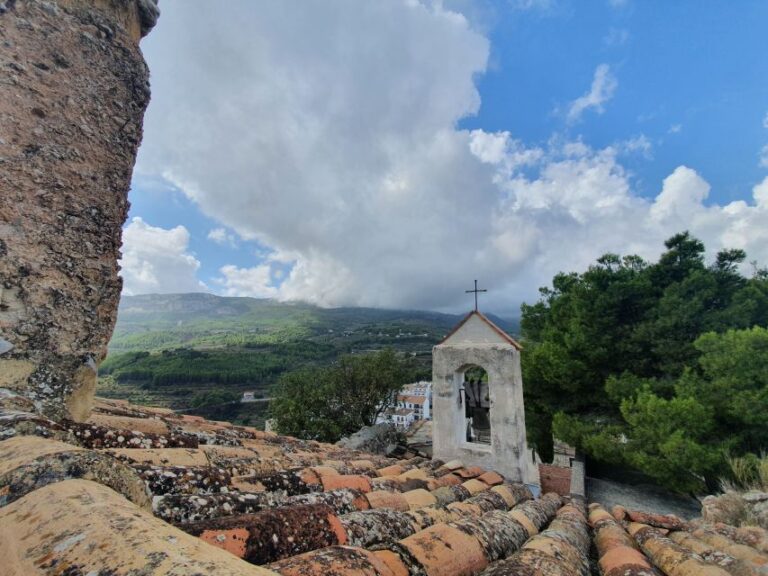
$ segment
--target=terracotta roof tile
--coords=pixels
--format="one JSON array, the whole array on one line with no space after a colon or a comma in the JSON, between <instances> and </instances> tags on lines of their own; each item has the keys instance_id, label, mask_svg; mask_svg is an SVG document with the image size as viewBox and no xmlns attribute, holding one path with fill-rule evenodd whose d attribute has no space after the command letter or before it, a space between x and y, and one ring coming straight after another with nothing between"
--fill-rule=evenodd
<instances>
[{"instance_id":1,"label":"terracotta roof tile","mask_svg":"<svg viewBox=\"0 0 768 576\"><path fill-rule=\"evenodd\" d=\"M210 544L227 550L255 564L264 564L316 549L338 544L346 544L347 538L345 529L330 507L323 504L314 505L297 505L266 510L250 515L242 515L185 525L184 530L189 533L198 536Z\"/></svg>"},{"instance_id":2,"label":"terracotta roof tile","mask_svg":"<svg viewBox=\"0 0 768 576\"><path fill-rule=\"evenodd\" d=\"M401 544L424 571L429 576L454 576L476 574L483 570L488 564L488 560L478 539L455 527L445 524L437 524L403 540Z\"/></svg>"},{"instance_id":3,"label":"terracotta roof tile","mask_svg":"<svg viewBox=\"0 0 768 576\"><path fill-rule=\"evenodd\" d=\"M93 479L113 489L126 497L139 506L149 510L150 502L144 483L136 471L104 454L48 439L32 436L11 438L0 442L0 506L13 502L46 485L70 479L83 478Z\"/></svg>"},{"instance_id":4,"label":"terracotta roof tile","mask_svg":"<svg viewBox=\"0 0 768 576\"><path fill-rule=\"evenodd\" d=\"M738 559L710 545L687 532L680 531L670 533L669 538L674 542L694 553L699 555L706 562L715 565L724 569L733 576L753 576L759 573L759 568L755 569L749 561Z\"/></svg>"},{"instance_id":5,"label":"terracotta roof tile","mask_svg":"<svg viewBox=\"0 0 768 576\"><path fill-rule=\"evenodd\" d=\"M488 489L490 487L482 481L475 479L471 479L461 484L469 493L473 495Z\"/></svg>"},{"instance_id":6,"label":"terracotta roof tile","mask_svg":"<svg viewBox=\"0 0 768 576\"><path fill-rule=\"evenodd\" d=\"M292 557L267 566L273 571L284 576L396 576L389 564L372 552L359 548L344 546L334 546Z\"/></svg>"},{"instance_id":7,"label":"terracotta roof tile","mask_svg":"<svg viewBox=\"0 0 768 576\"><path fill-rule=\"evenodd\" d=\"M600 506L596 504L590 506L589 521L593 529L595 545L598 553L598 562L603 576L622 576L629 574L636 576L654 576L655 574L648 559L638 550L637 545L615 518Z\"/></svg>"},{"instance_id":8,"label":"terracotta roof tile","mask_svg":"<svg viewBox=\"0 0 768 576\"><path fill-rule=\"evenodd\" d=\"M166 434L170 431L168 426L165 422L158 418L142 418L125 416L121 416L99 413L93 413L86 422L86 424L94 424L109 428L130 430L159 435Z\"/></svg>"},{"instance_id":9,"label":"terracotta roof tile","mask_svg":"<svg viewBox=\"0 0 768 576\"><path fill-rule=\"evenodd\" d=\"M408 502L402 494L398 492L391 492L379 490L375 490L365 495L371 509L383 508L387 508L395 510L406 511L410 509Z\"/></svg>"},{"instance_id":10,"label":"terracotta roof tile","mask_svg":"<svg viewBox=\"0 0 768 576\"><path fill-rule=\"evenodd\" d=\"M391 572L393 576L409 576L409 572L408 568L399 555L389 550L380 550L373 553L375 554L387 567Z\"/></svg>"},{"instance_id":11,"label":"terracotta roof tile","mask_svg":"<svg viewBox=\"0 0 768 576\"><path fill-rule=\"evenodd\" d=\"M417 489L402 493L408 503L411 510L434 505L437 503L437 498L428 491L424 489Z\"/></svg>"},{"instance_id":12,"label":"terracotta roof tile","mask_svg":"<svg viewBox=\"0 0 768 576\"><path fill-rule=\"evenodd\" d=\"M711 546L715 549L747 564L754 570L763 573L768 573L768 555L762 553L756 549L750 546L736 542L726 536L705 527L699 527L692 532L693 536Z\"/></svg>"},{"instance_id":13,"label":"terracotta roof tile","mask_svg":"<svg viewBox=\"0 0 768 576\"><path fill-rule=\"evenodd\" d=\"M136 516L142 535L134 546L134 532L128 531L129 540L108 527L98 544L128 566L154 574L133 555L160 553L170 540L196 544L173 557L169 574L204 573L231 574L264 574L254 563L283 574L370 574L380 576L475 574L586 574L586 551L591 545L584 508L578 496L563 500L553 493L534 500L530 490L522 484L508 484L497 472L419 457L397 460L312 441L299 440L122 403L100 402L91 423L54 422L28 414L0 412L1 433L12 436L32 430L38 435L0 440L0 516L24 535L39 523L25 513L1 516L50 490L45 504L64 496L79 499L67 489L79 474L93 479L137 500L156 516ZM669 528L687 527L694 532L672 531L667 539L660 529L633 524L633 537L615 517L598 506L591 506L589 515L602 576L650 576L652 560L670 568L672 576L711 575L761 567L768 544L764 531L696 523L688 525L671 516L613 510L619 519L632 516ZM68 521L69 531L59 539L55 530L36 540L30 558L79 534L78 513L92 515L91 508L101 499L111 506L118 498L117 519L135 515L136 507L108 488L85 481L87 489L76 506L53 505L60 532ZM44 573L53 559L60 568L73 559L81 560L79 541L71 545L77 555L49 556L38 567L22 572L29 558L13 559L16 573ZM108 554L96 554L82 566L107 571L116 569ZM0 553L5 553L7 527L0 521ZM99 527L109 523L95 512ZM156 549L146 543L157 537ZM180 533L172 524L191 534Z\"/></svg>"},{"instance_id":14,"label":"terracotta roof tile","mask_svg":"<svg viewBox=\"0 0 768 576\"><path fill-rule=\"evenodd\" d=\"M208 458L203 450L197 449L177 448L155 449L140 449L122 448L110 450L110 453L120 458L139 463L146 463L155 465L178 466L207 466L209 463Z\"/></svg>"},{"instance_id":15,"label":"terracotta roof tile","mask_svg":"<svg viewBox=\"0 0 768 576\"><path fill-rule=\"evenodd\" d=\"M336 475L330 475L322 477L321 480L324 491L328 491L345 488L358 490L365 493L373 491L370 479L366 476L360 475Z\"/></svg>"},{"instance_id":16,"label":"terracotta roof tile","mask_svg":"<svg viewBox=\"0 0 768 576\"><path fill-rule=\"evenodd\" d=\"M700 556L677 544L662 534L657 528L633 522L629 527L629 532L655 566L668 574L676 575L727 576L728 572L718 567L705 563Z\"/></svg>"},{"instance_id":17,"label":"terracotta roof tile","mask_svg":"<svg viewBox=\"0 0 768 576\"><path fill-rule=\"evenodd\" d=\"M68 480L41 488L0 510L0 556L3 560L3 573L23 575L60 573L68 565L82 574L113 573L118 565L122 573L140 573L148 576L199 573L223 573L234 576L267 576L274 573L245 562L173 527L139 508L107 487L85 480Z\"/></svg>"},{"instance_id":18,"label":"terracotta roof tile","mask_svg":"<svg viewBox=\"0 0 768 576\"><path fill-rule=\"evenodd\" d=\"M504 477L496 472L492 471L488 471L478 477L477 479L491 486L499 485L504 483Z\"/></svg>"}]
</instances>

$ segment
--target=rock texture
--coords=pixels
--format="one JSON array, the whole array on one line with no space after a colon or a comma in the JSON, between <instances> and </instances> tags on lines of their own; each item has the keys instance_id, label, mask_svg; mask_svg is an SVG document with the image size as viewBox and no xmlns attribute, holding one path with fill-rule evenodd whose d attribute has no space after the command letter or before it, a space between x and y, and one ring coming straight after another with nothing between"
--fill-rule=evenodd
<instances>
[{"instance_id":1,"label":"rock texture","mask_svg":"<svg viewBox=\"0 0 768 576\"><path fill-rule=\"evenodd\" d=\"M121 241L121 228L128 211L127 195L136 154L142 135L142 119L149 100L148 71L137 43L153 26L158 14L155 0L6 0L0 3L0 392L0 403L58 418L86 419L90 411L98 363L103 357L113 329L121 286L117 263Z\"/></svg>"}]
</instances>

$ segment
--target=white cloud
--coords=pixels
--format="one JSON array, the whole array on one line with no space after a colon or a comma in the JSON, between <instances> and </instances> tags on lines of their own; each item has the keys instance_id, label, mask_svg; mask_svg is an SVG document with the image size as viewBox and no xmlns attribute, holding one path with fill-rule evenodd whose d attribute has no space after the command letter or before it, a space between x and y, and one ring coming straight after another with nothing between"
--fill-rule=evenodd
<instances>
[{"instance_id":1,"label":"white cloud","mask_svg":"<svg viewBox=\"0 0 768 576\"><path fill-rule=\"evenodd\" d=\"M277 290L272 284L271 266L266 263L252 268L239 268L233 265L227 265L220 268L221 277L215 281L222 287L222 294L226 296L245 296L259 298L272 298L277 296Z\"/></svg>"},{"instance_id":2,"label":"white cloud","mask_svg":"<svg viewBox=\"0 0 768 576\"><path fill-rule=\"evenodd\" d=\"M524 11L537 10L546 12L552 9L555 4L555 0L510 0L510 4L513 9Z\"/></svg>"},{"instance_id":3,"label":"white cloud","mask_svg":"<svg viewBox=\"0 0 768 576\"><path fill-rule=\"evenodd\" d=\"M604 44L611 47L622 46L629 42L630 34L627 29L619 28L614 28L610 28L608 34L603 39Z\"/></svg>"},{"instance_id":4,"label":"white cloud","mask_svg":"<svg viewBox=\"0 0 768 576\"><path fill-rule=\"evenodd\" d=\"M207 236L208 239L222 246L237 247L237 239L235 235L228 232L224 227L218 227L220 228L211 229Z\"/></svg>"},{"instance_id":5,"label":"white cloud","mask_svg":"<svg viewBox=\"0 0 768 576\"><path fill-rule=\"evenodd\" d=\"M122 268L121 273L124 283L123 292L130 295L148 293L174 293L207 291L207 287L197 279L196 274L201 262L188 252L189 234L184 226L166 229L149 225L141 217L134 217L123 231L122 257L119 263Z\"/></svg>"},{"instance_id":6,"label":"white cloud","mask_svg":"<svg viewBox=\"0 0 768 576\"><path fill-rule=\"evenodd\" d=\"M626 140L618 142L614 146L619 153L624 154L639 154L647 159L651 159L653 156L653 145L650 139L642 133Z\"/></svg>"},{"instance_id":7,"label":"white cloud","mask_svg":"<svg viewBox=\"0 0 768 576\"><path fill-rule=\"evenodd\" d=\"M768 168L768 144L762 147L759 154L759 166L761 167Z\"/></svg>"},{"instance_id":8,"label":"white cloud","mask_svg":"<svg viewBox=\"0 0 768 576\"><path fill-rule=\"evenodd\" d=\"M678 123L677 123L670 126L667 132L669 134L676 134L681 132L682 130L682 124Z\"/></svg>"},{"instance_id":9,"label":"white cloud","mask_svg":"<svg viewBox=\"0 0 768 576\"><path fill-rule=\"evenodd\" d=\"M686 228L703 239L712 253L725 246L742 247L761 262L768 262L768 245L760 230L768 230L767 183L755 189L754 203L736 202L726 206L706 205L707 184L695 171L681 166L670 175L654 200L639 197L618 157L625 152L651 153L642 135L605 149L593 149L583 142L555 138L544 146L528 146L509 133L457 130L458 120L477 111L481 102L473 80L486 69L489 43L460 16L434 3L404 2L310 1L299 3L229 1L224 9L208 1L164 1L164 16L142 45L153 73L153 98L147 115L140 161L146 173L163 175L183 190L208 215L245 239L257 240L273 252L253 267L223 266L218 283L223 293L307 300L318 304L453 309L469 307L464 291L476 277L491 290L486 299L488 309L512 311L520 301L536 299L536 287L549 283L557 271L583 269L604 252L636 253L653 259L663 250L663 240ZM589 93L572 104L574 119L590 108L599 112L617 87L608 65L600 65ZM279 283L275 270L291 268Z\"/></svg>"},{"instance_id":10,"label":"white cloud","mask_svg":"<svg viewBox=\"0 0 768 576\"><path fill-rule=\"evenodd\" d=\"M589 91L575 100L569 105L566 117L567 121L571 124L578 122L585 111L592 109L599 114L604 113L604 104L612 98L615 91L618 86L618 82L612 73L608 64L599 64L595 70L592 83Z\"/></svg>"}]
</instances>

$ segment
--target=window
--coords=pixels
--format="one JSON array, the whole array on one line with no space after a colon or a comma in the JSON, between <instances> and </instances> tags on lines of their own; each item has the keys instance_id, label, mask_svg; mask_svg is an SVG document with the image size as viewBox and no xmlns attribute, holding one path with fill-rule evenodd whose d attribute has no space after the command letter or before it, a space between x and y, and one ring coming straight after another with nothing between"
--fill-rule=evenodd
<instances>
[{"instance_id":1,"label":"window","mask_svg":"<svg viewBox=\"0 0 768 576\"><path fill-rule=\"evenodd\" d=\"M473 364L464 369L462 387L462 403L464 411L466 429L465 433L467 442L490 445L491 438L489 379L486 370Z\"/></svg>"}]
</instances>

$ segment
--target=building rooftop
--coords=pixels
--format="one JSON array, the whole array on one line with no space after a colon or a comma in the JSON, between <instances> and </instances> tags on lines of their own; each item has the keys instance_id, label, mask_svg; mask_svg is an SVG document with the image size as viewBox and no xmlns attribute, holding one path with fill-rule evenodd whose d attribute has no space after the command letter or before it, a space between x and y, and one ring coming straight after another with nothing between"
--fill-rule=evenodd
<instances>
[{"instance_id":1,"label":"building rooftop","mask_svg":"<svg viewBox=\"0 0 768 576\"><path fill-rule=\"evenodd\" d=\"M763 574L768 562L768 536L764 530L684 521L678 518L586 504L581 496L547 494L536 500L525 485L511 483L494 471L417 457L399 460L232 425L116 401L98 400L93 415L86 423L56 423L35 415L7 410L0 414L0 574L147 575L161 574L387 576L427 575L588 574L598 566L603 575L703 574Z\"/></svg>"}]
</instances>

